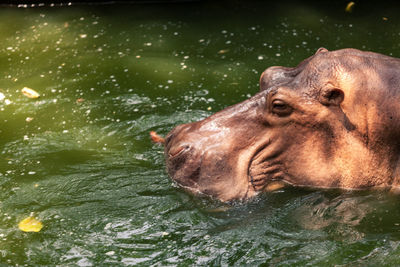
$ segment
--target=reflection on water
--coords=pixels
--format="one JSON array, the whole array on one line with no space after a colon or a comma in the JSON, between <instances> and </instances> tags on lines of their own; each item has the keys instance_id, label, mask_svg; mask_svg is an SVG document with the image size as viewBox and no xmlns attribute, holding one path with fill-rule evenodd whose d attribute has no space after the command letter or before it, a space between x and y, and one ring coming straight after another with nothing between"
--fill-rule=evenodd
<instances>
[{"instance_id":1,"label":"reflection on water","mask_svg":"<svg viewBox=\"0 0 400 267\"><path fill-rule=\"evenodd\" d=\"M202 2L176 5L78 6L55 8L46 7L22 9L1 7L0 12L0 60L0 242L0 260L2 264L102 266L146 265L257 265L272 266L309 265L330 266L399 265L400 218L398 197L384 192L352 192L308 190L292 188L266 193L249 202L227 205L205 198L190 196L174 185L166 176L162 147L151 143L148 135L151 130L164 135L176 125L205 118L214 112L247 98L258 91L258 77L265 68L272 65L293 66L316 51L321 46L333 49L352 47L400 56L398 11L384 6L374 7L374 13L368 13L368 6L357 4L352 14L346 14L341 4L295 4L265 3L261 1L231 2ZM18 230L17 223L32 213L45 225L39 233L25 233ZM41 98L27 99L20 91L25 86L39 91Z\"/></svg>"},{"instance_id":2,"label":"reflection on water","mask_svg":"<svg viewBox=\"0 0 400 267\"><path fill-rule=\"evenodd\" d=\"M300 225L306 229L319 229L324 228L335 223L339 223L354 226L358 225L366 215L372 208L369 204L371 197L361 198L349 197L342 195L331 200L323 196L319 195L315 196L311 195L303 205L297 210L298 214L295 215L299 221Z\"/></svg>"}]
</instances>

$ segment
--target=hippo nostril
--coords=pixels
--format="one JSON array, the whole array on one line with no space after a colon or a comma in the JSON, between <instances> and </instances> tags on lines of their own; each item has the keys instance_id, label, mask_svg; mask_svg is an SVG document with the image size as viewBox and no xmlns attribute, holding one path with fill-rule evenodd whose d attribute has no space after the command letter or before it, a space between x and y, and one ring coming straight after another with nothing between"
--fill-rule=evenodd
<instances>
[{"instance_id":1,"label":"hippo nostril","mask_svg":"<svg viewBox=\"0 0 400 267\"><path fill-rule=\"evenodd\" d=\"M187 145L182 145L184 146L179 146L171 148L168 153L170 157L174 157L180 154L181 154L186 151L189 150L189 146Z\"/></svg>"},{"instance_id":2,"label":"hippo nostril","mask_svg":"<svg viewBox=\"0 0 400 267\"><path fill-rule=\"evenodd\" d=\"M167 149L169 149L170 144L171 146L171 141L181 134L184 130L188 128L188 124L183 124L176 126L170 133L169 132L165 138L165 142L164 144Z\"/></svg>"}]
</instances>

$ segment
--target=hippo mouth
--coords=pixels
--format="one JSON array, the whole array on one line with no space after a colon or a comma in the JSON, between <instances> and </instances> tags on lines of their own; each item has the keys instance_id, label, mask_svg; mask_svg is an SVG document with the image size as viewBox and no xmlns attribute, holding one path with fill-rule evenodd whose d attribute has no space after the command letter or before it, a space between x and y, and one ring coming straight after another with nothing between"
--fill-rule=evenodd
<instances>
[{"instance_id":1,"label":"hippo mouth","mask_svg":"<svg viewBox=\"0 0 400 267\"><path fill-rule=\"evenodd\" d=\"M279 158L279 155L281 155L282 150L273 147L270 138L268 141L259 146L251 158L249 164L247 174L250 186L257 192L262 191L269 185L277 181L281 181L284 182L287 175L284 171L284 167L282 163Z\"/></svg>"}]
</instances>

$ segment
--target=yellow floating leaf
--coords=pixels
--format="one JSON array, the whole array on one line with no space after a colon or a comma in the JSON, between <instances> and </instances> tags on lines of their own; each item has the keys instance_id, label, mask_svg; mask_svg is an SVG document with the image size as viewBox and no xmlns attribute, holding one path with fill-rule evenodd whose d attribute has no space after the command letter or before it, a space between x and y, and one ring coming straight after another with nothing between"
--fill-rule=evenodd
<instances>
[{"instance_id":1,"label":"yellow floating leaf","mask_svg":"<svg viewBox=\"0 0 400 267\"><path fill-rule=\"evenodd\" d=\"M24 87L21 91L26 97L35 99L36 98L40 97L40 94L34 90L30 88L26 87Z\"/></svg>"},{"instance_id":2,"label":"yellow floating leaf","mask_svg":"<svg viewBox=\"0 0 400 267\"><path fill-rule=\"evenodd\" d=\"M350 11L351 13L355 4L354 2L349 2L346 7L345 10L345 11L350 13Z\"/></svg>"},{"instance_id":3,"label":"yellow floating leaf","mask_svg":"<svg viewBox=\"0 0 400 267\"><path fill-rule=\"evenodd\" d=\"M22 220L18 225L18 226L21 231L28 232L38 232L43 228L43 224L32 216L31 216Z\"/></svg>"}]
</instances>

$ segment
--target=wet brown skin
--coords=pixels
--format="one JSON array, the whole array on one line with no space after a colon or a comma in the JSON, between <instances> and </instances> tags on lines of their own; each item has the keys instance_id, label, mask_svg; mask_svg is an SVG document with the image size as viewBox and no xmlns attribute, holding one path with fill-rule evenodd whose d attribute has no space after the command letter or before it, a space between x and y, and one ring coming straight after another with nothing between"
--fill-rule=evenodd
<instances>
[{"instance_id":1,"label":"wet brown skin","mask_svg":"<svg viewBox=\"0 0 400 267\"><path fill-rule=\"evenodd\" d=\"M293 68L281 67L270 67L263 72L260 79L260 92L245 101L225 109L201 121L178 126L165 137L165 151L167 170L172 179L191 192L203 194L225 201L248 199L265 189L271 182L280 181L293 185L320 188L363 189L374 187L397 188L400 184L400 59L354 49L344 49L330 52L321 47L316 53Z\"/></svg>"}]
</instances>

